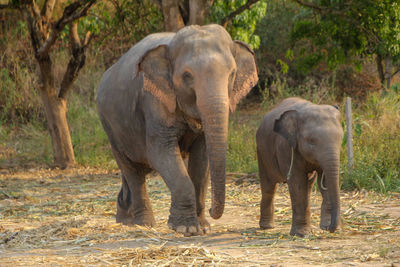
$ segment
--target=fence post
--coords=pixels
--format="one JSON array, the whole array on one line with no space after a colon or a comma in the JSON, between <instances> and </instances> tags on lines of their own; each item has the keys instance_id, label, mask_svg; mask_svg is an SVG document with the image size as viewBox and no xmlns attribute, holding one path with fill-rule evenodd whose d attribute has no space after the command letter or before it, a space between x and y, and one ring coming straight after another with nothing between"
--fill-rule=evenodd
<instances>
[{"instance_id":1,"label":"fence post","mask_svg":"<svg viewBox=\"0 0 400 267\"><path fill-rule=\"evenodd\" d=\"M354 163L353 144L352 124L352 116L351 99L350 97L346 97L345 112L346 118L347 138L347 144L348 164L348 168L350 169L352 168Z\"/></svg>"}]
</instances>

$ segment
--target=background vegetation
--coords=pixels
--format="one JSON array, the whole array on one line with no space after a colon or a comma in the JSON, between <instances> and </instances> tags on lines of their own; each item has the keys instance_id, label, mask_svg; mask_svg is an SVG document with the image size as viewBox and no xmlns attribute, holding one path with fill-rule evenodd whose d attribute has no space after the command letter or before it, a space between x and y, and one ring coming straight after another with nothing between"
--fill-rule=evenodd
<instances>
[{"instance_id":1,"label":"background vegetation","mask_svg":"<svg viewBox=\"0 0 400 267\"><path fill-rule=\"evenodd\" d=\"M255 49L258 62L260 82L236 113L231 116L229 138L228 171L242 173L257 173L255 146L255 132L264 114L275 104L288 96L300 96L318 103L338 104L344 113L344 97L350 95L353 99L355 166L351 171L346 168L346 140L343 141L341 181L343 189L351 190L364 188L381 192L400 191L400 84L397 75L400 29L398 23L400 6L394 1L379 1L385 4L373 8L366 6L370 1L353 1L354 6L346 6L347 1L312 1L314 7L308 7L291 0L264 0L257 3L233 19L227 26L233 37L247 42ZM95 32L95 37L88 49L86 64L80 73L69 96L68 118L76 160L79 165L112 169L116 168L107 139L98 118L95 103L96 88L104 71L135 43L148 34L164 30L162 13L154 1L109 0L102 1L93 7L88 16L80 20L80 30ZM29 34L23 21L16 11L0 10L0 168L9 168L47 166L52 164L52 151L45 118L37 90L38 82L36 76L37 67L30 46ZM64 33L56 44L54 53L55 61L54 67L56 82L60 83L68 61L67 35ZM211 7L206 22L217 22L248 1L243 0L225 1L216 0ZM381 76L380 67L387 72L390 63L390 86ZM359 12L362 20L352 20L355 11ZM369 39L371 30L377 39Z\"/></svg>"}]
</instances>

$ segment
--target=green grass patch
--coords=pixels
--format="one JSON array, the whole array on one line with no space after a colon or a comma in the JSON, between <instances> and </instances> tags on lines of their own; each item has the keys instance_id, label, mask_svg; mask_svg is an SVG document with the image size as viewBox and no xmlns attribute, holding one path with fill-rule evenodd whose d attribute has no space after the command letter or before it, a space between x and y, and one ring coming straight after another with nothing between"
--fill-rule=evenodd
<instances>
[{"instance_id":1,"label":"green grass patch","mask_svg":"<svg viewBox=\"0 0 400 267\"><path fill-rule=\"evenodd\" d=\"M238 111L234 114L231 117L229 125L228 148L227 155L227 160L226 164L228 172L251 173L258 172L258 169L256 155L256 132L264 114L262 110L258 109L251 111L247 111L244 108L243 111Z\"/></svg>"},{"instance_id":2,"label":"green grass patch","mask_svg":"<svg viewBox=\"0 0 400 267\"><path fill-rule=\"evenodd\" d=\"M95 103L83 101L79 95L73 95L70 100L69 107L68 117L74 151L77 163L84 166L99 167L110 169L117 168L117 166L112 155L111 150L107 136L102 127L97 111Z\"/></svg>"},{"instance_id":3,"label":"green grass patch","mask_svg":"<svg viewBox=\"0 0 400 267\"><path fill-rule=\"evenodd\" d=\"M112 155L110 146L97 114L96 106L93 101L85 101L84 98L77 94L71 94L68 103L68 121L75 155L77 163L82 166L101 167L105 169L115 169L117 166ZM52 146L46 123L41 120L31 120L26 123L7 124L0 120L0 165L9 166L31 167L37 165L51 165L53 160Z\"/></svg>"},{"instance_id":4,"label":"green grass patch","mask_svg":"<svg viewBox=\"0 0 400 267\"><path fill-rule=\"evenodd\" d=\"M355 108L353 112L353 125L354 169L347 169L347 157L346 142L343 143L342 152L343 180L343 189L360 189L362 188L383 193L390 191L400 191L400 94L394 91L381 95L377 93L370 94L364 103L360 103Z\"/></svg>"}]
</instances>

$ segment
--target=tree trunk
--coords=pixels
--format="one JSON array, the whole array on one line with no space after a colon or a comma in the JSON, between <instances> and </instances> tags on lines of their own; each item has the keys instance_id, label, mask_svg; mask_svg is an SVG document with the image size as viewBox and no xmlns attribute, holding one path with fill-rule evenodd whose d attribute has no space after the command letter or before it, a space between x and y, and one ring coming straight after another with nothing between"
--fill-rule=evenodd
<instances>
[{"instance_id":1,"label":"tree trunk","mask_svg":"<svg viewBox=\"0 0 400 267\"><path fill-rule=\"evenodd\" d=\"M181 14L179 9L179 5L177 0L162 0L162 14L163 12L165 30L168 31L175 32L184 27L185 25Z\"/></svg>"},{"instance_id":2,"label":"tree trunk","mask_svg":"<svg viewBox=\"0 0 400 267\"><path fill-rule=\"evenodd\" d=\"M50 58L49 58L39 63L41 75L40 95L44 106L49 131L51 138L54 157L54 165L63 169L73 166L75 163L75 159L73 149L67 118L67 102L65 98L58 97L53 75Z\"/></svg>"},{"instance_id":3,"label":"tree trunk","mask_svg":"<svg viewBox=\"0 0 400 267\"><path fill-rule=\"evenodd\" d=\"M156 4L161 7L164 19L164 25L166 31L171 31L175 32L182 28L186 25L204 25L204 20L214 0L162 0L158 1L154 0L152 2Z\"/></svg>"},{"instance_id":4,"label":"tree trunk","mask_svg":"<svg viewBox=\"0 0 400 267\"><path fill-rule=\"evenodd\" d=\"M52 142L52 146L54 155L54 165L63 169L75 165L75 159L68 125L67 120L67 112L66 99L58 98L56 94L51 93L50 95L48 92L50 90L40 90L41 98L43 102L49 130ZM51 91L55 91L52 88Z\"/></svg>"},{"instance_id":5,"label":"tree trunk","mask_svg":"<svg viewBox=\"0 0 400 267\"><path fill-rule=\"evenodd\" d=\"M48 126L51 137L54 156L54 165L64 169L75 164L75 160L73 150L67 119L67 106L66 95L71 86L85 62L85 50L91 38L90 32L87 32L85 38L82 43L79 37L77 25L77 20L87 15L88 10L94 5L97 0L78 0L66 6L62 12L62 16L54 21L53 13L57 0L48 0L44 1L41 11L36 1L17 1L12 5L21 11L27 23L31 39L32 48L36 59L39 65L40 75L39 79L40 85L39 91L44 105ZM56 87L50 54L50 50L59 37L67 24L69 24L70 42L72 55L63 78L59 92Z\"/></svg>"},{"instance_id":6,"label":"tree trunk","mask_svg":"<svg viewBox=\"0 0 400 267\"><path fill-rule=\"evenodd\" d=\"M379 55L376 56L376 60L377 68L381 84L384 85L385 79L384 71L383 66L383 62L382 62L383 60L381 56Z\"/></svg>"},{"instance_id":7,"label":"tree trunk","mask_svg":"<svg viewBox=\"0 0 400 267\"><path fill-rule=\"evenodd\" d=\"M189 25L193 25L195 24L199 25L203 25L205 17L208 12L209 9L213 2L213 0L190 0L189 3L190 14L189 19Z\"/></svg>"},{"instance_id":8,"label":"tree trunk","mask_svg":"<svg viewBox=\"0 0 400 267\"><path fill-rule=\"evenodd\" d=\"M385 75L386 89L389 89L391 85L392 67L392 59L388 54L385 59Z\"/></svg>"}]
</instances>

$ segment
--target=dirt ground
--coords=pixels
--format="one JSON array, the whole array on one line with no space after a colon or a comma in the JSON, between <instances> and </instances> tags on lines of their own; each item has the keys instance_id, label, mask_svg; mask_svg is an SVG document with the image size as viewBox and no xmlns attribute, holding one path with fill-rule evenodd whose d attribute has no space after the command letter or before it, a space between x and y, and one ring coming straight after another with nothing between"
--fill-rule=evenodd
<instances>
[{"instance_id":1,"label":"dirt ground","mask_svg":"<svg viewBox=\"0 0 400 267\"><path fill-rule=\"evenodd\" d=\"M218 220L209 219L212 229L212 234L198 237L184 237L168 229L167 222L170 199L169 191L162 180L156 176L148 178L148 187L157 223L156 228L128 227L115 223L116 197L120 187L119 173L93 169L74 169L66 171L45 169L13 170L0 170L0 266L198 266L298 266L400 266L400 194L380 195L369 192L342 192L341 197L342 228L333 234L318 229L321 198L317 192L312 193L312 235L306 238L296 238L289 235L291 220L290 201L286 185L280 186L276 200L276 229L266 231L258 229L260 189L254 175L244 176L237 174L228 176L226 209L222 218ZM207 206L211 203L208 197Z\"/></svg>"}]
</instances>

